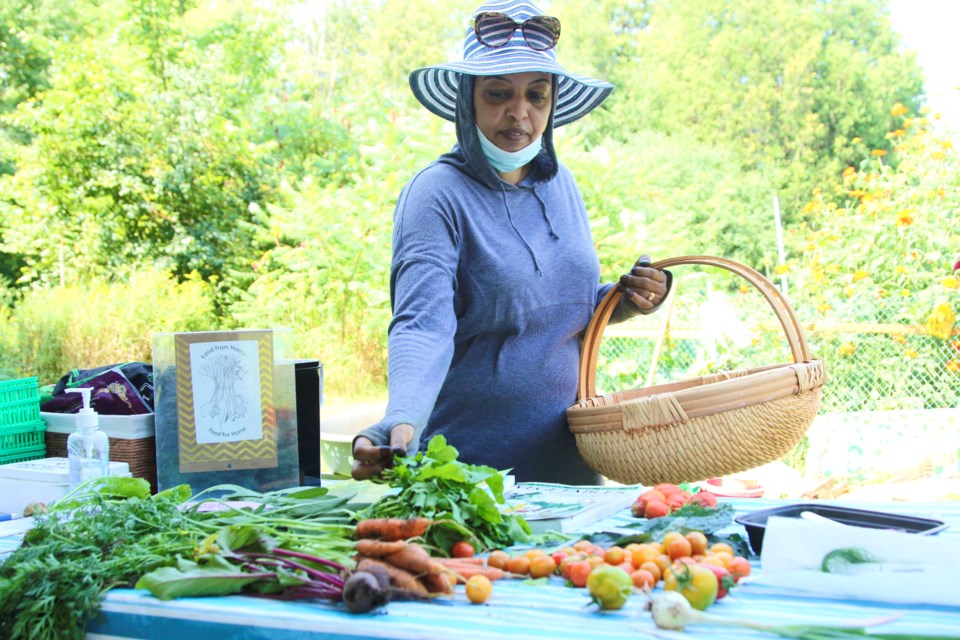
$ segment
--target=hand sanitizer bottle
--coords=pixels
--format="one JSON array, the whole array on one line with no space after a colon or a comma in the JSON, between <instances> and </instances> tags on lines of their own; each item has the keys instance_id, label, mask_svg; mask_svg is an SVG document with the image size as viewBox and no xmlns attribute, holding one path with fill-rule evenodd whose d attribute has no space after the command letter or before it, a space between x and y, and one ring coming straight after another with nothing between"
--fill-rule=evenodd
<instances>
[{"instance_id":1,"label":"hand sanitizer bottle","mask_svg":"<svg viewBox=\"0 0 960 640\"><path fill-rule=\"evenodd\" d=\"M69 486L71 490L86 480L109 475L109 440L106 434L99 429L99 415L90 407L90 394L92 388L67 388L66 392L74 392L83 394L83 407L78 411L76 421L77 431L69 435L67 445L69 476Z\"/></svg>"}]
</instances>

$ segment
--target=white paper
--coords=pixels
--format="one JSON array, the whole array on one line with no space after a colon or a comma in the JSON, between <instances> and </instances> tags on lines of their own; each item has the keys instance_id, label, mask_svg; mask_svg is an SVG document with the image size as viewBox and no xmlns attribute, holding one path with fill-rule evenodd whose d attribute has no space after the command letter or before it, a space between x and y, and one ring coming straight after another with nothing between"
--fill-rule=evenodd
<instances>
[{"instance_id":1,"label":"white paper","mask_svg":"<svg viewBox=\"0 0 960 640\"><path fill-rule=\"evenodd\" d=\"M256 340L195 343L190 344L190 359L197 444L220 443L262 439L261 391L259 365L259 346Z\"/></svg>"},{"instance_id":2,"label":"white paper","mask_svg":"<svg viewBox=\"0 0 960 640\"><path fill-rule=\"evenodd\" d=\"M794 518L772 517L767 520L761 558L761 570L751 583L855 600L960 606L960 590L956 589L956 577L960 568L960 542L934 536L810 521ZM851 575L822 572L823 557L837 548L853 547L864 549L881 562L863 566L863 572Z\"/></svg>"}]
</instances>

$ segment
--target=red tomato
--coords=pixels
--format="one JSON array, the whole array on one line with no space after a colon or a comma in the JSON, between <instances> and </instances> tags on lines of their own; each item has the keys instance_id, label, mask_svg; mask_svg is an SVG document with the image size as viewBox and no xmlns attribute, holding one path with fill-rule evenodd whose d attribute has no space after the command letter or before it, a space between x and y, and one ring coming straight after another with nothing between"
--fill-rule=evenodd
<instances>
[{"instance_id":1,"label":"red tomato","mask_svg":"<svg viewBox=\"0 0 960 640\"><path fill-rule=\"evenodd\" d=\"M717 506L717 496L709 491L701 490L694 494L693 493L692 501L701 505L702 506L711 508Z\"/></svg>"},{"instance_id":2,"label":"red tomato","mask_svg":"<svg viewBox=\"0 0 960 640\"><path fill-rule=\"evenodd\" d=\"M473 557L475 554L475 549L471 544L465 541L459 541L452 546L451 551L451 557L464 558Z\"/></svg>"},{"instance_id":3,"label":"red tomato","mask_svg":"<svg viewBox=\"0 0 960 640\"><path fill-rule=\"evenodd\" d=\"M683 490L677 485L672 483L660 483L655 485L652 490L658 491L666 496L679 493Z\"/></svg>"},{"instance_id":4,"label":"red tomato","mask_svg":"<svg viewBox=\"0 0 960 640\"><path fill-rule=\"evenodd\" d=\"M661 501L657 500L652 500L647 502L644 516L649 519L665 516L669 513L670 509L668 505Z\"/></svg>"},{"instance_id":5,"label":"red tomato","mask_svg":"<svg viewBox=\"0 0 960 640\"><path fill-rule=\"evenodd\" d=\"M550 554L553 559L555 563L559 568L563 562L563 560L569 555L563 551L557 551L551 554Z\"/></svg>"},{"instance_id":6,"label":"red tomato","mask_svg":"<svg viewBox=\"0 0 960 640\"><path fill-rule=\"evenodd\" d=\"M590 574L593 570L593 566L589 563L585 561L576 561L568 564L569 579L573 586L579 588L586 587L587 581Z\"/></svg>"}]
</instances>

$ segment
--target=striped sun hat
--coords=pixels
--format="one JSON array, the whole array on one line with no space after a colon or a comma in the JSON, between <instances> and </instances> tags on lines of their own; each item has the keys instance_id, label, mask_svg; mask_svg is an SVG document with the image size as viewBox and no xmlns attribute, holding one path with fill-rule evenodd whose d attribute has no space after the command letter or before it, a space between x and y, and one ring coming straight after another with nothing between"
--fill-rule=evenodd
<instances>
[{"instance_id":1,"label":"striped sun hat","mask_svg":"<svg viewBox=\"0 0 960 640\"><path fill-rule=\"evenodd\" d=\"M557 75L558 91L556 109L553 115L554 127L562 126L583 117L599 105L613 90L613 85L604 81L571 73L557 63L555 48L539 51L528 46L520 30L516 30L508 43L502 47L492 48L479 42L472 26L466 30L463 59L416 70L410 74L409 83L416 98L431 112L449 121L455 120L459 75L488 76L538 71ZM506 14L519 23L532 17L545 15L535 5L524 0L499 0L484 4L474 12L473 17L483 12L498 12Z\"/></svg>"}]
</instances>

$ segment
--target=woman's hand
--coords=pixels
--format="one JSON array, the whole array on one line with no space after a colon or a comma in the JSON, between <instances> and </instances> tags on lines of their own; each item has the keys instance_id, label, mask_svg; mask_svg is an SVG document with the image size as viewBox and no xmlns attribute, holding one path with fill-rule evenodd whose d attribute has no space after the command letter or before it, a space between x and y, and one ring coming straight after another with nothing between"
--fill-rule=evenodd
<instances>
[{"instance_id":1,"label":"woman's hand","mask_svg":"<svg viewBox=\"0 0 960 640\"><path fill-rule=\"evenodd\" d=\"M668 278L663 270L650 267L651 261L650 256L643 254L637 261L629 273L621 276L618 286L624 298L630 301L644 313L649 312L661 304L668 293Z\"/></svg>"},{"instance_id":2,"label":"woman's hand","mask_svg":"<svg viewBox=\"0 0 960 640\"><path fill-rule=\"evenodd\" d=\"M352 477L356 480L364 480L379 474L382 470L392 466L394 455L406 456L407 446L412 439L414 434L413 425L402 423L391 428L390 437L390 446L375 446L371 440L365 437L357 437L353 444L353 454L354 462L351 472Z\"/></svg>"}]
</instances>

